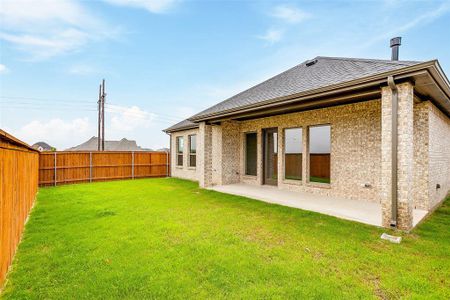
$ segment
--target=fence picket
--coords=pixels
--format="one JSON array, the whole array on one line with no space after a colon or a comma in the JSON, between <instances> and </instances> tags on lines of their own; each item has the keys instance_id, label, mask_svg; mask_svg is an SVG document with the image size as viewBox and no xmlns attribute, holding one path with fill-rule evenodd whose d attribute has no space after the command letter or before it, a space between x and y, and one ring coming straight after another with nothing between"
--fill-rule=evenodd
<instances>
[{"instance_id":1,"label":"fence picket","mask_svg":"<svg viewBox=\"0 0 450 300\"><path fill-rule=\"evenodd\" d=\"M169 176L169 152L133 151L117 151L85 152L59 151L57 152L44 152L40 153L39 184L41 186L56 185L73 183L103 181L117 179L153 177L164 177Z\"/></svg>"},{"instance_id":2,"label":"fence picket","mask_svg":"<svg viewBox=\"0 0 450 300\"><path fill-rule=\"evenodd\" d=\"M13 258L20 240L29 212L33 206L38 187L38 175L39 153L10 135L0 129L0 236L0 290L1 290L5 277Z\"/></svg>"}]
</instances>

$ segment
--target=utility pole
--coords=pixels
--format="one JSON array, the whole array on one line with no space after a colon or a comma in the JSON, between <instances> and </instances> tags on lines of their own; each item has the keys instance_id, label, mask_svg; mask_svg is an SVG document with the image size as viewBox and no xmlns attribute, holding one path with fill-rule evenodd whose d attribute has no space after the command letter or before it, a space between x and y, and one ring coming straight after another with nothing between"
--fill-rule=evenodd
<instances>
[{"instance_id":1,"label":"utility pole","mask_svg":"<svg viewBox=\"0 0 450 300\"><path fill-rule=\"evenodd\" d=\"M99 91L98 110L98 145L97 150L100 151L104 151L105 142L104 123L105 116L104 111L104 107L106 95L105 90L105 79L103 79L102 82L99 87Z\"/></svg>"},{"instance_id":2,"label":"utility pole","mask_svg":"<svg viewBox=\"0 0 450 300\"><path fill-rule=\"evenodd\" d=\"M102 87L100 84L99 89L98 107L98 146L97 150L100 151L101 149L101 116L102 118L101 111L102 93Z\"/></svg>"},{"instance_id":3,"label":"utility pole","mask_svg":"<svg viewBox=\"0 0 450 300\"><path fill-rule=\"evenodd\" d=\"M104 128L105 114L104 107L106 95L105 92L105 79L103 79L102 84L102 151L104 151L105 141L105 133Z\"/></svg>"}]
</instances>

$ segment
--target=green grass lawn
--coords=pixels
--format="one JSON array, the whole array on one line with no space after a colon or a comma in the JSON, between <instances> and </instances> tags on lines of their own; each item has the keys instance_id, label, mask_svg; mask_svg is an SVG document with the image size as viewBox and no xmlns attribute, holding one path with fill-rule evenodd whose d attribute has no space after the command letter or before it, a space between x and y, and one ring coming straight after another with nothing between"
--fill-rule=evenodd
<instances>
[{"instance_id":1,"label":"green grass lawn","mask_svg":"<svg viewBox=\"0 0 450 300\"><path fill-rule=\"evenodd\" d=\"M379 238L383 229L309 212L200 189L192 182L174 179L144 179L136 180L60 186L40 189L37 204L26 227L25 233L2 296L6 299L37 298L41 299L176 298L308 298L324 299L383 298L450 298L450 199L429 219L409 234L403 234L404 239L401 244L392 244Z\"/></svg>"},{"instance_id":2,"label":"green grass lawn","mask_svg":"<svg viewBox=\"0 0 450 300\"><path fill-rule=\"evenodd\" d=\"M330 183L330 178L318 177L310 176L310 182L328 183Z\"/></svg>"},{"instance_id":3,"label":"green grass lawn","mask_svg":"<svg viewBox=\"0 0 450 300\"><path fill-rule=\"evenodd\" d=\"M328 183L330 183L330 178L319 177L311 176L310 177L310 182ZM295 176L289 175L290 176L285 176L285 179L294 180L301 180L303 179L299 176Z\"/></svg>"}]
</instances>

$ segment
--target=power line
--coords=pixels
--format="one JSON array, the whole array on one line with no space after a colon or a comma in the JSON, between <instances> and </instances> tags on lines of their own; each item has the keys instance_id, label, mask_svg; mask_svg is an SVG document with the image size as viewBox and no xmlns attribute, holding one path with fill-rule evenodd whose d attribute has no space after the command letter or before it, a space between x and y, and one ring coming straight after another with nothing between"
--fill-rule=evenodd
<instances>
[{"instance_id":1,"label":"power line","mask_svg":"<svg viewBox=\"0 0 450 300\"><path fill-rule=\"evenodd\" d=\"M0 104L0 108L10 109L14 109L21 110L26 109L44 111L67 111L67 108L73 108L79 111L99 111L95 108L85 107L73 107L69 105L64 105L56 107L52 106L53 107L44 107L40 105L36 104L31 104L13 103L11 104L5 104L7 105ZM128 116L142 117L146 119L152 120L159 119L169 122L175 122L180 121L181 118L169 117L159 114L146 112L138 113L140 112L125 111L127 112L108 109L104 110L115 114L122 113Z\"/></svg>"},{"instance_id":2,"label":"power line","mask_svg":"<svg viewBox=\"0 0 450 300\"><path fill-rule=\"evenodd\" d=\"M3 105L5 104L0 103L0 108L20 108L24 110L25 111L28 109L37 108L43 111L63 110L72 112L81 111L92 111L90 110L96 111L95 107L91 107L85 106L87 107L69 106L44 106L36 104L35 105L27 104L9 104Z\"/></svg>"},{"instance_id":3,"label":"power line","mask_svg":"<svg viewBox=\"0 0 450 300\"><path fill-rule=\"evenodd\" d=\"M132 116L146 118L152 119L150 118L160 118L175 122L178 121L183 120L179 118L169 117L155 113L143 112L122 111L118 111L114 110L106 109L106 111L115 114L122 114L128 116Z\"/></svg>"},{"instance_id":4,"label":"power line","mask_svg":"<svg viewBox=\"0 0 450 300\"><path fill-rule=\"evenodd\" d=\"M56 108L48 109L37 106L25 106L27 107L21 106L0 106L1 109L8 110L20 110L23 112L29 110L36 110L44 112L57 111L62 111L66 112L70 111L66 108ZM84 108L83 109L77 108L79 109L74 109L71 111L88 111L86 112L92 111L96 111L96 109L92 109Z\"/></svg>"},{"instance_id":5,"label":"power line","mask_svg":"<svg viewBox=\"0 0 450 300\"><path fill-rule=\"evenodd\" d=\"M16 103L14 104L10 104L4 105L0 104L0 108L14 110L26 110L49 111L63 111L67 112L68 109L76 109L76 111L80 111L93 112L99 110L95 108L85 107L66 106L50 107L44 107L40 105L36 104L20 104ZM183 118L168 117L162 114L145 112L120 111L108 109L106 107L105 111L115 114L119 114L121 113L127 116L137 117L146 119L150 121L160 120L169 123L180 122Z\"/></svg>"},{"instance_id":6,"label":"power line","mask_svg":"<svg viewBox=\"0 0 450 300\"><path fill-rule=\"evenodd\" d=\"M163 116L165 117L175 119L173 120L178 121L186 119L186 117L177 116L160 113L153 113L159 116ZM118 112L120 111L114 110L116 108L113 106L119 106L118 110L123 109L130 108L132 107L124 107L120 105L114 104L106 104L107 109L108 108L110 108L114 109L109 111L114 112ZM153 112L148 112L144 111L143 114L148 113L153 114L151 113ZM133 111L132 113L134 113ZM128 111L127 112L128 114Z\"/></svg>"},{"instance_id":7,"label":"power line","mask_svg":"<svg viewBox=\"0 0 450 300\"><path fill-rule=\"evenodd\" d=\"M86 101L62 99L40 98L29 97L9 96L0 96L0 104L1 107L7 107L11 105L16 105L20 104L22 107L31 106L50 106L54 107L54 104L56 104L60 107L76 107L91 108L94 104L90 101ZM171 115L160 113L154 113L159 116L163 116L177 121L184 119L183 117ZM123 106L118 104L110 103L109 104L105 103L106 108L112 108L113 110L108 110L111 112L121 112L119 111L114 111L114 105L115 106L119 106L124 108L130 108L130 106ZM152 113L150 112L145 112L142 114L148 113ZM23 100L19 102L15 100Z\"/></svg>"},{"instance_id":8,"label":"power line","mask_svg":"<svg viewBox=\"0 0 450 300\"><path fill-rule=\"evenodd\" d=\"M153 123L164 124L173 124L174 122L173 120L161 118L160 117L156 117L152 119L148 119ZM43 112L44 111L49 111L46 109L44 109L40 107L27 107L27 109L32 110ZM6 109L15 110L23 110L23 107L6 107ZM51 110L54 111L62 111L66 112L68 110L66 109L61 109L55 108ZM92 109L90 110L84 109L81 111L92 112L97 112L97 109Z\"/></svg>"},{"instance_id":9,"label":"power line","mask_svg":"<svg viewBox=\"0 0 450 300\"><path fill-rule=\"evenodd\" d=\"M63 108L84 109L88 109L92 108L95 109L95 106L91 105L74 105L67 103L61 103L57 105L53 104L50 105L37 103L17 102L1 102L0 100L0 107L20 106L21 107L25 108L30 107L39 107L48 109L49 108L55 108L55 107L59 108Z\"/></svg>"},{"instance_id":10,"label":"power line","mask_svg":"<svg viewBox=\"0 0 450 300\"><path fill-rule=\"evenodd\" d=\"M80 103L92 103L92 100L88 100L84 99L83 100L71 99L64 99L58 98L60 99L52 98L39 98L29 97L11 96L0 96L1 99L5 99L18 100L16 99L23 100L41 101L46 102L56 102L60 103L61 102Z\"/></svg>"}]
</instances>

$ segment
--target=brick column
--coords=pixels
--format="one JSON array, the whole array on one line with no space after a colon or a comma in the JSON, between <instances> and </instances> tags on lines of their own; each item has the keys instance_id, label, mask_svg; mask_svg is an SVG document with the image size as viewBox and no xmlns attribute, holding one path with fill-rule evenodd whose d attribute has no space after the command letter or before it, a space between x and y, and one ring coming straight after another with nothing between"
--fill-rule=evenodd
<instances>
[{"instance_id":1,"label":"brick column","mask_svg":"<svg viewBox=\"0 0 450 300\"><path fill-rule=\"evenodd\" d=\"M238 183L240 180L240 142L241 144L240 126L239 122L235 121L226 121L221 124L222 130L221 142L222 152L222 161L221 168L222 184L229 184ZM216 156L212 158L216 161Z\"/></svg>"},{"instance_id":2,"label":"brick column","mask_svg":"<svg viewBox=\"0 0 450 300\"><path fill-rule=\"evenodd\" d=\"M257 184L262 185L263 185L264 180L264 176L263 171L264 171L263 164L263 153L264 149L263 144L263 130L258 128L257 133Z\"/></svg>"},{"instance_id":3,"label":"brick column","mask_svg":"<svg viewBox=\"0 0 450 300\"><path fill-rule=\"evenodd\" d=\"M413 213L413 196L412 192L413 178L413 167L414 161L413 152L414 148L413 143L413 85L409 82L397 84L398 94L398 127L397 176L398 187L397 190L397 228L403 230L408 230L412 227ZM392 97L392 90L388 87L382 87L382 123L381 134L382 140L381 159L382 157L381 183L382 225L385 227L390 227L391 220L392 196L391 189L392 179L391 175L392 161Z\"/></svg>"},{"instance_id":4,"label":"brick column","mask_svg":"<svg viewBox=\"0 0 450 300\"><path fill-rule=\"evenodd\" d=\"M308 182L309 182L309 176L310 172L309 163L309 127L305 125L302 129L302 146L303 144L302 153L302 182L305 187Z\"/></svg>"},{"instance_id":5,"label":"brick column","mask_svg":"<svg viewBox=\"0 0 450 300\"><path fill-rule=\"evenodd\" d=\"M285 156L284 142L285 138L284 139L285 132L283 128L282 127L278 127L278 135L277 160L277 174L278 174L277 178L278 186L282 186L285 175L285 160L284 156Z\"/></svg>"},{"instance_id":6,"label":"brick column","mask_svg":"<svg viewBox=\"0 0 450 300\"><path fill-rule=\"evenodd\" d=\"M204 122L199 123L198 146L198 162L197 162L199 170L199 186L203 188L208 187L212 185L212 126L208 125Z\"/></svg>"},{"instance_id":7,"label":"brick column","mask_svg":"<svg viewBox=\"0 0 450 300\"><path fill-rule=\"evenodd\" d=\"M223 164L224 160L222 148L223 132L221 125L213 125L212 128L212 181L212 185L222 185L223 183L222 176L223 178Z\"/></svg>"}]
</instances>

